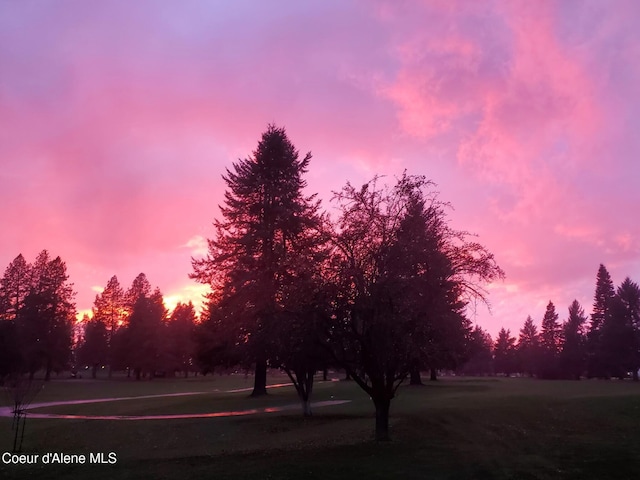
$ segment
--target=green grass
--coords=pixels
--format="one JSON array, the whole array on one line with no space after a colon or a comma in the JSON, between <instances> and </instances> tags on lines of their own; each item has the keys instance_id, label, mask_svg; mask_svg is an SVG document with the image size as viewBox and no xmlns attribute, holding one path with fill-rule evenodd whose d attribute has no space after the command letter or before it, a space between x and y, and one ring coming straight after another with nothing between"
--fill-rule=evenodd
<instances>
[{"instance_id":1,"label":"green grass","mask_svg":"<svg viewBox=\"0 0 640 480\"><path fill-rule=\"evenodd\" d=\"M352 403L316 409L314 417L304 420L298 410L238 417L201 419L126 421L29 419L23 450L30 453L61 452L68 453L117 452L117 465L43 466L28 467L0 464L0 478L90 478L94 480L128 478L201 478L346 479L350 478L509 479L581 479L638 478L640 474L640 385L617 381L552 382L527 379L446 379L420 387L402 387L391 408L391 442L377 443L371 440L374 425L372 401L352 382L317 383L313 400L350 399ZM52 381L34 401L39 402L67 399L130 396L193 391L210 392L201 395L143 399L45 408L46 412L92 415L123 415L188 413L259 408L297 403L292 387L272 389L266 398L248 399L248 393L220 393L229 389L251 387L252 378L217 376L204 378L144 381ZM10 419L2 418L0 422L0 453L11 449L12 436ZM286 381L284 377L272 378L275 383Z\"/></svg>"}]
</instances>

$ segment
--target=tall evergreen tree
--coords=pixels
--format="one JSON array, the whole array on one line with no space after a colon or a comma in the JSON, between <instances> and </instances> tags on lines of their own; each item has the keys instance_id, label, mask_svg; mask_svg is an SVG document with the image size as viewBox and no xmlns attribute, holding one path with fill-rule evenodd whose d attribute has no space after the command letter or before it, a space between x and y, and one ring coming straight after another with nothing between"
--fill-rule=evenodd
<instances>
[{"instance_id":1,"label":"tall evergreen tree","mask_svg":"<svg viewBox=\"0 0 640 480\"><path fill-rule=\"evenodd\" d=\"M517 353L519 369L522 372L532 376L537 372L537 368L540 352L540 339L537 328L531 316L528 316L520 330L517 348Z\"/></svg>"},{"instance_id":2,"label":"tall evergreen tree","mask_svg":"<svg viewBox=\"0 0 640 480\"><path fill-rule=\"evenodd\" d=\"M502 373L506 376L509 376L516 371L516 339L511 334L509 329L501 328L496 339L494 346L494 366L496 373Z\"/></svg>"},{"instance_id":3,"label":"tall evergreen tree","mask_svg":"<svg viewBox=\"0 0 640 480\"><path fill-rule=\"evenodd\" d=\"M86 314L82 320L84 327L84 333L81 341L77 348L76 357L78 362L82 365L87 365L91 367L91 375L94 380L97 376L98 368L106 363L108 359L108 343L109 333L104 319L100 317L89 318Z\"/></svg>"},{"instance_id":4,"label":"tall evergreen tree","mask_svg":"<svg viewBox=\"0 0 640 480\"><path fill-rule=\"evenodd\" d=\"M169 367L173 372L180 371L187 377L194 364L195 350L195 343L194 336L196 321L196 316L194 307L192 302L186 303L179 302L174 309L167 324L166 334L166 338L163 344L166 349Z\"/></svg>"},{"instance_id":5,"label":"tall evergreen tree","mask_svg":"<svg viewBox=\"0 0 640 480\"><path fill-rule=\"evenodd\" d=\"M589 331L587 335L588 361L588 377L602 377L607 376L604 365L605 361L603 357L602 332L603 325L610 318L614 294L614 286L609 273L604 265L601 264L598 270L596 282L596 287Z\"/></svg>"},{"instance_id":6,"label":"tall evergreen tree","mask_svg":"<svg viewBox=\"0 0 640 480\"><path fill-rule=\"evenodd\" d=\"M109 280L104 290L96 296L92 310L94 320L103 324L106 330L107 353L105 359L101 360L107 363L108 367L108 377L111 378L113 369L115 350L114 340L117 330L123 326L127 317L124 292L115 274Z\"/></svg>"},{"instance_id":7,"label":"tall evergreen tree","mask_svg":"<svg viewBox=\"0 0 640 480\"><path fill-rule=\"evenodd\" d=\"M301 264L300 258L309 238L305 233L310 230L318 229L320 224L319 203L311 196L305 196L303 191L307 183L303 178L311 158L310 153L301 158L283 129L269 124L252 156L234 163L232 170L227 169L223 178L227 186L225 193L225 205L221 207L222 218L215 221L216 234L214 240L209 240L207 258L192 261L194 270L191 277L212 287L213 293L211 310L224 309L224 313L214 313L236 328L229 329L236 338L231 343L242 343L245 357L255 364L255 381L252 396L266 394L266 368L271 352L269 332L276 331L273 327L283 309L283 290L297 275L290 267Z\"/></svg>"},{"instance_id":8,"label":"tall evergreen tree","mask_svg":"<svg viewBox=\"0 0 640 480\"><path fill-rule=\"evenodd\" d=\"M541 325L540 342L541 351L539 371L542 378L557 378L558 374L558 359L562 344L562 332L558 314L557 314L554 304L550 301L547 306Z\"/></svg>"},{"instance_id":9,"label":"tall evergreen tree","mask_svg":"<svg viewBox=\"0 0 640 480\"><path fill-rule=\"evenodd\" d=\"M629 355L629 360L633 378L634 381L638 381L638 371L640 368L640 286L627 277L617 289L616 295L619 300L619 314L622 318L622 322L629 333L630 350Z\"/></svg>"},{"instance_id":10,"label":"tall evergreen tree","mask_svg":"<svg viewBox=\"0 0 640 480\"><path fill-rule=\"evenodd\" d=\"M575 299L569 307L569 314L568 318L563 324L562 328L564 341L560 355L560 369L564 378L576 379L580 379L581 374L585 371L586 363L586 337L584 332L587 319L585 315L584 310L578 301Z\"/></svg>"},{"instance_id":11,"label":"tall evergreen tree","mask_svg":"<svg viewBox=\"0 0 640 480\"><path fill-rule=\"evenodd\" d=\"M43 250L37 257L32 267L30 290L24 301L24 316L20 319L19 328L21 332L21 345L28 363L28 369L31 376L40 368L45 367L45 380L49 380L52 371L64 368L70 359L73 334L73 324L76 312L73 300L75 293L68 279L65 263L58 257L51 259L48 251Z\"/></svg>"},{"instance_id":12,"label":"tall evergreen tree","mask_svg":"<svg viewBox=\"0 0 640 480\"><path fill-rule=\"evenodd\" d=\"M19 254L7 267L0 282L0 319L15 321L18 319L21 310L24 306L25 299L30 290L31 284L31 266L27 263L22 254Z\"/></svg>"},{"instance_id":13,"label":"tall evergreen tree","mask_svg":"<svg viewBox=\"0 0 640 480\"><path fill-rule=\"evenodd\" d=\"M466 375L487 375L492 374L494 370L493 365L493 342L489 333L483 330L480 326L476 325L471 332L468 344L468 349L467 360L458 370L459 373Z\"/></svg>"},{"instance_id":14,"label":"tall evergreen tree","mask_svg":"<svg viewBox=\"0 0 640 480\"><path fill-rule=\"evenodd\" d=\"M128 348L127 361L134 373L137 381L144 375L148 375L152 379L156 370L160 369L163 365L161 341L166 319L166 310L160 290L156 288L150 295L142 293L137 297L125 331L125 344Z\"/></svg>"},{"instance_id":15,"label":"tall evergreen tree","mask_svg":"<svg viewBox=\"0 0 640 480\"><path fill-rule=\"evenodd\" d=\"M640 302L640 288L627 277L623 283L619 286L616 293L610 303L610 309L601 327L600 342L601 362L607 377L611 376L620 378L624 378L628 371L632 372L635 380L637 376L637 369L639 362L637 329L638 306Z\"/></svg>"},{"instance_id":16,"label":"tall evergreen tree","mask_svg":"<svg viewBox=\"0 0 640 480\"><path fill-rule=\"evenodd\" d=\"M5 375L18 373L23 367L24 355L20 343L19 329L23 324L25 301L31 286L31 267L20 253L9 265L0 279L0 384Z\"/></svg>"}]
</instances>

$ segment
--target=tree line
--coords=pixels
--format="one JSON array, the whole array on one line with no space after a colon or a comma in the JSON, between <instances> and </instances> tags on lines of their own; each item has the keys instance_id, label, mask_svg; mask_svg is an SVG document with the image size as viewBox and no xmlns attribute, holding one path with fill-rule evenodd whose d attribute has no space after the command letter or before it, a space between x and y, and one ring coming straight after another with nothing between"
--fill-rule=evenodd
<instances>
[{"instance_id":1,"label":"tree line","mask_svg":"<svg viewBox=\"0 0 640 480\"><path fill-rule=\"evenodd\" d=\"M501 328L493 346L493 364L491 364L491 338L482 332L474 337L475 351L472 358L462 370L468 373L501 373L508 375L516 373L550 379L561 378L567 379L594 378L623 378L630 377L637 382L640 366L640 286L628 277L616 288L606 267L600 264L597 274L593 308L589 320L578 300L574 300L569 307L567 319L561 323L554 304L550 301L543 316L539 330L530 315L525 321L516 339L508 329Z\"/></svg>"},{"instance_id":2,"label":"tree line","mask_svg":"<svg viewBox=\"0 0 640 480\"><path fill-rule=\"evenodd\" d=\"M128 376L132 376L137 380L181 373L186 377L191 372L197 372L197 367L193 361L195 354L195 340L194 335L197 318L193 303L178 303L170 314L164 304L163 296L158 288L152 289L150 284L144 273L140 273L125 292L115 275L111 278L102 292L96 296L91 317L87 315L83 319L84 333L76 348L76 364L91 366L91 376L95 379L97 370L100 366L107 366L109 379L114 371L126 371Z\"/></svg>"},{"instance_id":3,"label":"tree line","mask_svg":"<svg viewBox=\"0 0 640 480\"><path fill-rule=\"evenodd\" d=\"M144 272L137 276L128 290L124 291L115 275L111 278L102 292L96 296L91 316L85 315L80 323L76 323L75 293L66 273L66 264L58 257L51 259L47 251L43 250L32 265L20 254L10 263L0 281L0 382L8 375L27 373L32 379L36 372L43 370L47 381L53 372L88 367L94 379L99 368L107 367L109 378L114 370L124 371L138 379L155 375L180 372L186 376L191 371L196 371L194 330L196 322L196 313L192 303L178 303L170 315L165 307L163 297L159 289L152 290Z\"/></svg>"}]
</instances>

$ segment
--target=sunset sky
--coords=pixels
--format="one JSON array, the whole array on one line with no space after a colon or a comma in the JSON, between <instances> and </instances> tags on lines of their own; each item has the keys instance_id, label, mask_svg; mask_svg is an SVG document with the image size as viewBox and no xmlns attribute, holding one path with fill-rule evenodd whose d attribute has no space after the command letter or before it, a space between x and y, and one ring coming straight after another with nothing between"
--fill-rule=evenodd
<instances>
[{"instance_id":1,"label":"sunset sky","mask_svg":"<svg viewBox=\"0 0 640 480\"><path fill-rule=\"evenodd\" d=\"M202 255L225 190L221 175L235 160L249 156L269 123L284 126L298 150L314 154L307 177L309 193L317 192L328 210L331 194L348 180L357 185L380 173L392 179L403 172L423 174L437 183L441 199L452 202L451 225L476 233L506 273L506 280L489 286L492 313L479 304L473 318L494 336L502 325L516 334L529 314L539 324L549 299L554 302L563 321L574 297L591 313L597 268L604 262L617 285L627 276L640 282L640 1L344 1L172 1L0 0L0 266L3 270L20 252L31 262L44 247L66 262L80 311L90 309L97 291L115 274L126 289L140 271L162 290L170 307L179 299L199 300L204 289L188 278L191 257Z\"/></svg>"}]
</instances>

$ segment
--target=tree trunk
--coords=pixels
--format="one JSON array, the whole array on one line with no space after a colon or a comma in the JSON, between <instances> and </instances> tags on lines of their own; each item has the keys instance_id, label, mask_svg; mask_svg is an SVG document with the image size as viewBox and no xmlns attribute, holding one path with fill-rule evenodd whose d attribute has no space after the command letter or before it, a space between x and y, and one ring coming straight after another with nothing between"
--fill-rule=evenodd
<instances>
[{"instance_id":1,"label":"tree trunk","mask_svg":"<svg viewBox=\"0 0 640 480\"><path fill-rule=\"evenodd\" d=\"M141 378L141 370L140 368L136 368L135 371L135 378L138 382Z\"/></svg>"},{"instance_id":2,"label":"tree trunk","mask_svg":"<svg viewBox=\"0 0 640 480\"><path fill-rule=\"evenodd\" d=\"M390 441L389 432L389 417L390 399L379 399L374 401L376 412L376 416L375 439L378 441Z\"/></svg>"},{"instance_id":3,"label":"tree trunk","mask_svg":"<svg viewBox=\"0 0 640 480\"><path fill-rule=\"evenodd\" d=\"M415 364L417 365L412 366L410 370L410 385L423 385L421 378L419 365Z\"/></svg>"},{"instance_id":4,"label":"tree trunk","mask_svg":"<svg viewBox=\"0 0 640 480\"><path fill-rule=\"evenodd\" d=\"M94 363L92 366L92 379L96 379L97 375L97 372L98 364Z\"/></svg>"},{"instance_id":5,"label":"tree trunk","mask_svg":"<svg viewBox=\"0 0 640 480\"><path fill-rule=\"evenodd\" d=\"M46 381L50 381L51 374L52 368L52 363L50 359L47 359L46 366L45 378L43 379Z\"/></svg>"},{"instance_id":6,"label":"tree trunk","mask_svg":"<svg viewBox=\"0 0 640 480\"><path fill-rule=\"evenodd\" d=\"M430 381L437 381L437 369L433 368L431 368L430 371Z\"/></svg>"},{"instance_id":7,"label":"tree trunk","mask_svg":"<svg viewBox=\"0 0 640 480\"><path fill-rule=\"evenodd\" d=\"M304 417L308 417L312 416L311 403L310 399L308 397L306 400L302 400L301 402L302 406L303 414Z\"/></svg>"},{"instance_id":8,"label":"tree trunk","mask_svg":"<svg viewBox=\"0 0 640 480\"><path fill-rule=\"evenodd\" d=\"M255 397L265 395L267 394L266 385L267 365L265 360L260 360L256 362L254 382L254 387L252 392L250 396Z\"/></svg>"}]
</instances>

